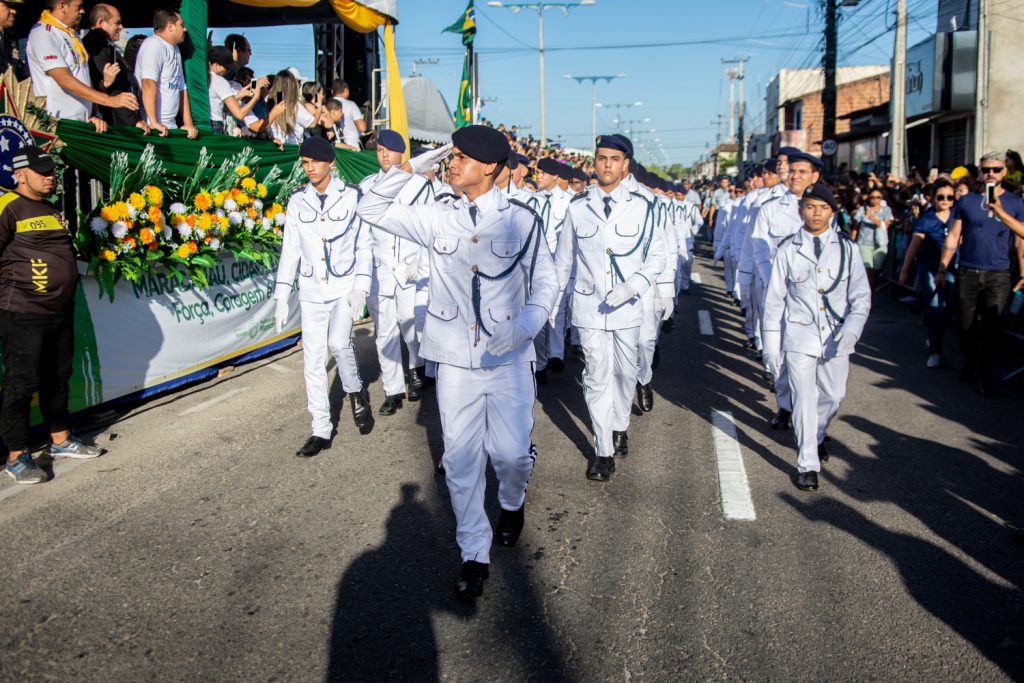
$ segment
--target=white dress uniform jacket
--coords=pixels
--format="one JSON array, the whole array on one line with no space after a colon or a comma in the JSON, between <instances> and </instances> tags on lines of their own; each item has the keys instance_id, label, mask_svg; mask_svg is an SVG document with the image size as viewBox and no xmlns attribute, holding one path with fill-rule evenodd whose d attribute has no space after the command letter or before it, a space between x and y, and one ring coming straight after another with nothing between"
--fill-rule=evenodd
<instances>
[{"instance_id":1,"label":"white dress uniform jacket","mask_svg":"<svg viewBox=\"0 0 1024 683\"><path fill-rule=\"evenodd\" d=\"M799 197L780 184L785 190L776 197L769 199L761 206L756 219L752 235L754 268L765 284L770 281L772 262L779 244L784 239L801 230L803 225L799 207Z\"/></svg>"}]
</instances>

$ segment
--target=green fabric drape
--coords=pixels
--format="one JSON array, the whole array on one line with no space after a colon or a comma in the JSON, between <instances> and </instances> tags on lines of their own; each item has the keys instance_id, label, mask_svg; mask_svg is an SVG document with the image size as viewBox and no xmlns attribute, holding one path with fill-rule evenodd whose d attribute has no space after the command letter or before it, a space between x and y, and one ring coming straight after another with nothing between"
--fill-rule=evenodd
<instances>
[{"instance_id":1,"label":"green fabric drape","mask_svg":"<svg viewBox=\"0 0 1024 683\"><path fill-rule=\"evenodd\" d=\"M283 175L287 176L298 156L298 146L286 144L283 151L271 142L262 140L250 140L222 135L202 134L195 140L189 140L183 131L172 130L165 139L154 135L145 136L138 128L111 126L107 133L97 134L91 124L63 119L57 123L57 136L65 145L61 151L61 157L70 165L86 172L105 182L109 182L110 162L113 151L127 152L131 166L136 164L147 144L152 144L170 177L180 181L191 175L203 146L213 155L212 167L216 168L225 159L239 152L246 146L251 147L259 157L260 178L273 166L282 166ZM336 166L342 178L348 182L356 183L379 168L375 152L369 151L358 152L336 149Z\"/></svg>"},{"instance_id":2,"label":"green fabric drape","mask_svg":"<svg viewBox=\"0 0 1024 683\"><path fill-rule=\"evenodd\" d=\"M182 56L190 108L194 124L201 131L211 132L208 87L208 73L206 41L208 14L207 0L183 0L180 10L187 32L185 41L181 46Z\"/></svg>"}]
</instances>

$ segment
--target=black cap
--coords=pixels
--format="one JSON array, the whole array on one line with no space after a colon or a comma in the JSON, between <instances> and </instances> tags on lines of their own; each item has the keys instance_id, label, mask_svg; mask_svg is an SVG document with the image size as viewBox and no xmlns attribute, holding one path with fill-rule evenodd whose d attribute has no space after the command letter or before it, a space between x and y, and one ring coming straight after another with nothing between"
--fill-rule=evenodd
<instances>
[{"instance_id":1,"label":"black cap","mask_svg":"<svg viewBox=\"0 0 1024 683\"><path fill-rule=\"evenodd\" d=\"M788 164L791 165L796 162L806 162L811 164L815 169L820 171L823 167L823 161L818 157L801 151L797 151L787 155Z\"/></svg>"},{"instance_id":2,"label":"black cap","mask_svg":"<svg viewBox=\"0 0 1024 683\"><path fill-rule=\"evenodd\" d=\"M790 146L785 146L778 149L777 155L783 155L787 156L787 160L792 154L801 154L802 152L798 148Z\"/></svg>"},{"instance_id":3,"label":"black cap","mask_svg":"<svg viewBox=\"0 0 1024 683\"><path fill-rule=\"evenodd\" d=\"M37 146L26 146L18 150L12 158L12 170L17 170L26 168L42 175L47 175L54 172L56 164L53 158Z\"/></svg>"},{"instance_id":4,"label":"black cap","mask_svg":"<svg viewBox=\"0 0 1024 683\"><path fill-rule=\"evenodd\" d=\"M809 186L804 190L803 199L814 199L826 202L832 208L833 212L838 211L838 206L834 194L828 186L819 182Z\"/></svg>"},{"instance_id":5,"label":"black cap","mask_svg":"<svg viewBox=\"0 0 1024 683\"><path fill-rule=\"evenodd\" d=\"M520 153L516 153L515 156L517 159L519 164L525 166L529 166L531 160L527 156Z\"/></svg>"},{"instance_id":6,"label":"black cap","mask_svg":"<svg viewBox=\"0 0 1024 683\"><path fill-rule=\"evenodd\" d=\"M490 127L481 125L470 125L456 129L452 135L452 141L459 150L468 156L483 163L506 163L513 154L510 146L504 134Z\"/></svg>"},{"instance_id":7,"label":"black cap","mask_svg":"<svg viewBox=\"0 0 1024 683\"><path fill-rule=\"evenodd\" d=\"M595 148L601 148L612 149L622 151L627 158L633 157L633 146L630 140L621 134L611 134L609 135L602 135L597 138Z\"/></svg>"},{"instance_id":8,"label":"black cap","mask_svg":"<svg viewBox=\"0 0 1024 683\"><path fill-rule=\"evenodd\" d=\"M561 169L564 165L549 157L544 157L537 162L537 169L546 173L557 176L562 172Z\"/></svg>"},{"instance_id":9,"label":"black cap","mask_svg":"<svg viewBox=\"0 0 1024 683\"><path fill-rule=\"evenodd\" d=\"M223 46L213 46L207 52L207 62L213 64L217 64L226 68L232 66L234 62L231 50Z\"/></svg>"},{"instance_id":10,"label":"black cap","mask_svg":"<svg viewBox=\"0 0 1024 683\"><path fill-rule=\"evenodd\" d=\"M378 131L377 142L377 147L383 147L389 150L400 153L404 153L406 149L406 144L404 139L398 132L386 128Z\"/></svg>"},{"instance_id":11,"label":"black cap","mask_svg":"<svg viewBox=\"0 0 1024 683\"><path fill-rule=\"evenodd\" d=\"M302 141L299 151L299 156L309 158L317 161L334 162L336 157L333 145L326 138L315 136Z\"/></svg>"},{"instance_id":12,"label":"black cap","mask_svg":"<svg viewBox=\"0 0 1024 683\"><path fill-rule=\"evenodd\" d=\"M770 158L765 161L763 167L764 172L776 174L778 173L778 158Z\"/></svg>"}]
</instances>

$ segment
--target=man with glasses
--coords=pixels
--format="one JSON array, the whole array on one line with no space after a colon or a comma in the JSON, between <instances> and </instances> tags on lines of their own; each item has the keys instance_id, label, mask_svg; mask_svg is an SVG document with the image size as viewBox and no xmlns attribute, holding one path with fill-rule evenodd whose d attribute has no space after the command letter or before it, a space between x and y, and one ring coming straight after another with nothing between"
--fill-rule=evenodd
<instances>
[{"instance_id":1,"label":"man with glasses","mask_svg":"<svg viewBox=\"0 0 1024 683\"><path fill-rule=\"evenodd\" d=\"M981 179L985 184L994 186L995 201L990 203L985 193L971 192L961 198L954 207L936 278L936 285L941 288L946 282L946 271L959 247L959 264L957 271L959 286L959 330L964 358L961 379L966 381L976 380L976 390L985 397L993 394L992 377L996 352L998 348L999 316L1011 290L1010 273L1010 250L1014 247L1019 264L1024 265L1024 243L1020 236L1024 234L1024 201L1000 186L1006 174L1006 153L990 152L981 157L980 168Z\"/></svg>"},{"instance_id":2,"label":"man with glasses","mask_svg":"<svg viewBox=\"0 0 1024 683\"><path fill-rule=\"evenodd\" d=\"M21 485L47 482L47 475L33 460L30 453L30 414L34 396L37 392L45 430L50 434L51 444L47 452L50 457L92 458L102 454L99 448L82 443L68 432L68 398L74 348L74 307L78 272L67 221L47 200L55 192L55 161L38 147L25 147L14 154L12 162L16 188L0 197L0 342L3 348L4 383L0 413L0 433L7 445L8 455L5 472Z\"/></svg>"}]
</instances>

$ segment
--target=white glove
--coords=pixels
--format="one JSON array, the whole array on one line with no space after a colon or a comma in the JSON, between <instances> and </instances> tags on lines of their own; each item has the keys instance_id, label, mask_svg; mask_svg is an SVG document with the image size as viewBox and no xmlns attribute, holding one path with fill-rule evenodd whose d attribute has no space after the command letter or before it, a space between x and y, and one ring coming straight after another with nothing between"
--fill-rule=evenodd
<instances>
[{"instance_id":1,"label":"white glove","mask_svg":"<svg viewBox=\"0 0 1024 683\"><path fill-rule=\"evenodd\" d=\"M496 325L492 331L492 335L487 339L486 350L494 356L501 356L517 350L533 339L528 331L516 321L508 321Z\"/></svg>"},{"instance_id":2,"label":"white glove","mask_svg":"<svg viewBox=\"0 0 1024 683\"><path fill-rule=\"evenodd\" d=\"M659 298L659 303L664 309L661 318L662 321L668 321L673 315L675 306L674 299L665 297L666 298Z\"/></svg>"},{"instance_id":3,"label":"white glove","mask_svg":"<svg viewBox=\"0 0 1024 683\"><path fill-rule=\"evenodd\" d=\"M366 301L367 293L361 290L353 289L347 296L347 301L350 307L353 321L358 321L362 316Z\"/></svg>"},{"instance_id":4,"label":"white glove","mask_svg":"<svg viewBox=\"0 0 1024 683\"><path fill-rule=\"evenodd\" d=\"M429 171L434 165L438 164L449 155L454 145L450 143L438 148L427 152L415 157L410 158L408 162L414 173L423 173Z\"/></svg>"},{"instance_id":5,"label":"white glove","mask_svg":"<svg viewBox=\"0 0 1024 683\"><path fill-rule=\"evenodd\" d=\"M405 282L407 283L415 281L418 279L419 265L419 260L415 259L406 265Z\"/></svg>"},{"instance_id":6,"label":"white glove","mask_svg":"<svg viewBox=\"0 0 1024 683\"><path fill-rule=\"evenodd\" d=\"M289 315L289 304L287 299L279 299L276 301L275 320L275 325L276 333L281 333L288 321Z\"/></svg>"},{"instance_id":7,"label":"white glove","mask_svg":"<svg viewBox=\"0 0 1024 683\"><path fill-rule=\"evenodd\" d=\"M763 361L765 369L773 378L778 377L781 364L781 359L778 355L772 354L763 354Z\"/></svg>"},{"instance_id":8,"label":"white glove","mask_svg":"<svg viewBox=\"0 0 1024 683\"><path fill-rule=\"evenodd\" d=\"M613 308L619 307L637 295L636 291L629 283L621 283L612 289L607 295L604 302L609 306Z\"/></svg>"}]
</instances>

